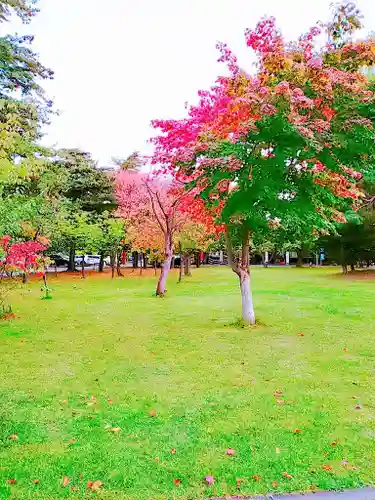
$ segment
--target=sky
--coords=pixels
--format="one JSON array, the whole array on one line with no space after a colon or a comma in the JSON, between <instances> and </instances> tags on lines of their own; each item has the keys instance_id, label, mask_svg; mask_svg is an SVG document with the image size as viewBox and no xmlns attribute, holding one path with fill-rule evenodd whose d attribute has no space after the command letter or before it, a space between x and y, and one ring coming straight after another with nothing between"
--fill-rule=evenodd
<instances>
[{"instance_id":1,"label":"sky","mask_svg":"<svg viewBox=\"0 0 375 500\"><path fill-rule=\"evenodd\" d=\"M27 27L14 22L6 30L35 34L34 50L39 53L41 62L55 71L55 80L43 84L59 113L45 130L43 143L48 146L78 148L89 151L100 166L110 165L113 157L124 158L136 150L148 155L153 151L147 139L156 134L150 124L152 119L184 117L185 102L196 103L198 90L210 88L219 74L225 74L225 68L217 62L218 54L215 46L218 41L226 42L237 56L242 67L251 70L254 59L244 40L244 29L254 27L262 15L274 15L286 40L296 38L317 20L328 20L331 0L81 0L39 0L41 12ZM365 16L364 22L366 31L375 31L375 11L372 7L374 0L358 0L357 4Z\"/></svg>"}]
</instances>

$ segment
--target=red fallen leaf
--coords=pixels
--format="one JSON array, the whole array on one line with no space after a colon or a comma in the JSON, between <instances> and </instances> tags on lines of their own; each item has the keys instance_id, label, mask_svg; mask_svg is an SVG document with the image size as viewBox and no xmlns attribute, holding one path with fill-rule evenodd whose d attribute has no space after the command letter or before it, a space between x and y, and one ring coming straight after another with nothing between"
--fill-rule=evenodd
<instances>
[{"instance_id":1,"label":"red fallen leaf","mask_svg":"<svg viewBox=\"0 0 375 500\"><path fill-rule=\"evenodd\" d=\"M273 488L277 488L278 486L278 482L277 481L273 481L272 484L272 486Z\"/></svg>"},{"instance_id":2,"label":"red fallen leaf","mask_svg":"<svg viewBox=\"0 0 375 500\"><path fill-rule=\"evenodd\" d=\"M9 484L16 484L17 480L13 478L12 479L8 479L7 482Z\"/></svg>"},{"instance_id":3,"label":"red fallen leaf","mask_svg":"<svg viewBox=\"0 0 375 500\"><path fill-rule=\"evenodd\" d=\"M103 484L104 483L99 480L95 481L88 481L87 486L87 488L92 490L94 491L98 491Z\"/></svg>"},{"instance_id":4,"label":"red fallen leaf","mask_svg":"<svg viewBox=\"0 0 375 500\"><path fill-rule=\"evenodd\" d=\"M71 480L68 476L64 476L63 481L62 479L61 487L63 487L63 488L67 486L68 486L71 481Z\"/></svg>"},{"instance_id":5,"label":"red fallen leaf","mask_svg":"<svg viewBox=\"0 0 375 500\"><path fill-rule=\"evenodd\" d=\"M334 441L333 441L329 444L333 447L337 445L338 444Z\"/></svg>"},{"instance_id":6,"label":"red fallen leaf","mask_svg":"<svg viewBox=\"0 0 375 500\"><path fill-rule=\"evenodd\" d=\"M361 404L357 404L355 407L355 409L361 409L362 407L362 405Z\"/></svg>"},{"instance_id":7,"label":"red fallen leaf","mask_svg":"<svg viewBox=\"0 0 375 500\"><path fill-rule=\"evenodd\" d=\"M150 418L151 417L155 417L157 416L157 412L156 411L152 409L152 410L149 411Z\"/></svg>"},{"instance_id":8,"label":"red fallen leaf","mask_svg":"<svg viewBox=\"0 0 375 500\"><path fill-rule=\"evenodd\" d=\"M159 457L155 457L154 461L157 463L159 462Z\"/></svg>"},{"instance_id":9,"label":"red fallen leaf","mask_svg":"<svg viewBox=\"0 0 375 500\"><path fill-rule=\"evenodd\" d=\"M78 442L77 441L76 439L72 439L70 442L70 444L74 444Z\"/></svg>"},{"instance_id":10,"label":"red fallen leaf","mask_svg":"<svg viewBox=\"0 0 375 500\"><path fill-rule=\"evenodd\" d=\"M34 479L36 480L33 480L33 484L37 485L37 483L38 485L40 481L38 479Z\"/></svg>"},{"instance_id":11,"label":"red fallen leaf","mask_svg":"<svg viewBox=\"0 0 375 500\"><path fill-rule=\"evenodd\" d=\"M229 447L226 451L226 454L229 456L233 456L234 454L234 450L230 448Z\"/></svg>"},{"instance_id":12,"label":"red fallen leaf","mask_svg":"<svg viewBox=\"0 0 375 500\"><path fill-rule=\"evenodd\" d=\"M108 404L113 404L113 400L111 399L109 399L107 400Z\"/></svg>"},{"instance_id":13,"label":"red fallen leaf","mask_svg":"<svg viewBox=\"0 0 375 500\"><path fill-rule=\"evenodd\" d=\"M240 488L241 486L242 480L238 478L239 479L236 479L237 488Z\"/></svg>"},{"instance_id":14,"label":"red fallen leaf","mask_svg":"<svg viewBox=\"0 0 375 500\"><path fill-rule=\"evenodd\" d=\"M292 479L293 477L292 475L286 472L282 472L282 476L288 479Z\"/></svg>"},{"instance_id":15,"label":"red fallen leaf","mask_svg":"<svg viewBox=\"0 0 375 500\"><path fill-rule=\"evenodd\" d=\"M281 396L282 396L282 391L278 390L279 391L275 391L274 396L278 397Z\"/></svg>"},{"instance_id":16,"label":"red fallen leaf","mask_svg":"<svg viewBox=\"0 0 375 500\"><path fill-rule=\"evenodd\" d=\"M173 482L175 486L179 486L181 484L181 480L177 478L172 480L174 481Z\"/></svg>"},{"instance_id":17,"label":"red fallen leaf","mask_svg":"<svg viewBox=\"0 0 375 500\"><path fill-rule=\"evenodd\" d=\"M345 353L346 352L349 350L346 348L343 349Z\"/></svg>"},{"instance_id":18,"label":"red fallen leaf","mask_svg":"<svg viewBox=\"0 0 375 500\"><path fill-rule=\"evenodd\" d=\"M172 448L170 451L170 452L172 455L176 454L176 449Z\"/></svg>"},{"instance_id":19,"label":"red fallen leaf","mask_svg":"<svg viewBox=\"0 0 375 500\"><path fill-rule=\"evenodd\" d=\"M303 333L299 333L298 335L299 337L303 337L306 335Z\"/></svg>"},{"instance_id":20,"label":"red fallen leaf","mask_svg":"<svg viewBox=\"0 0 375 500\"><path fill-rule=\"evenodd\" d=\"M90 396L90 401L96 402L97 399L95 399L97 398L93 395Z\"/></svg>"},{"instance_id":21,"label":"red fallen leaf","mask_svg":"<svg viewBox=\"0 0 375 500\"><path fill-rule=\"evenodd\" d=\"M121 428L119 427L112 427L108 430L110 430L110 432L115 433L117 433L121 431Z\"/></svg>"},{"instance_id":22,"label":"red fallen leaf","mask_svg":"<svg viewBox=\"0 0 375 500\"><path fill-rule=\"evenodd\" d=\"M206 475L205 480L208 485L210 485L214 484L215 480L213 476L207 476Z\"/></svg>"},{"instance_id":23,"label":"red fallen leaf","mask_svg":"<svg viewBox=\"0 0 375 500\"><path fill-rule=\"evenodd\" d=\"M299 429L295 429L294 432L296 434L300 434L302 431Z\"/></svg>"},{"instance_id":24,"label":"red fallen leaf","mask_svg":"<svg viewBox=\"0 0 375 500\"><path fill-rule=\"evenodd\" d=\"M256 481L260 481L261 477L258 475L254 474L252 477L252 479L254 479Z\"/></svg>"},{"instance_id":25,"label":"red fallen leaf","mask_svg":"<svg viewBox=\"0 0 375 500\"><path fill-rule=\"evenodd\" d=\"M18 440L18 435L16 434L11 434L9 437L9 439L14 440Z\"/></svg>"},{"instance_id":26,"label":"red fallen leaf","mask_svg":"<svg viewBox=\"0 0 375 500\"><path fill-rule=\"evenodd\" d=\"M322 469L327 471L331 471L333 468L333 467L327 464L323 464L325 465L322 465Z\"/></svg>"}]
</instances>

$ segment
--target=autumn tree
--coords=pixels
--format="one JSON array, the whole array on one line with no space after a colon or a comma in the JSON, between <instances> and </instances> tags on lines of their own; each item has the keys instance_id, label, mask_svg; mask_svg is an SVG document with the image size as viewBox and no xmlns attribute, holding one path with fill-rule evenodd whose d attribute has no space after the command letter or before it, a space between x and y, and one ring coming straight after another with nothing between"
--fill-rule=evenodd
<instances>
[{"instance_id":1,"label":"autumn tree","mask_svg":"<svg viewBox=\"0 0 375 500\"><path fill-rule=\"evenodd\" d=\"M239 277L242 300L242 316L245 323L255 324L255 315L250 285L249 250L251 238L267 226L275 228L299 223L308 225L311 233L333 232L335 222L342 222L361 205L362 193L359 180L373 171L375 148L373 124L375 119L374 86L361 71L362 66L371 66L375 59L375 40L352 41L352 34L360 25L359 14L352 4L344 4L334 12L333 20L324 27L317 25L293 43L286 43L272 18L261 20L254 30L246 30L246 44L255 51L258 59L257 74L252 76L239 67L235 56L225 44L217 45L221 53L220 61L227 64L229 75L220 77L210 91L201 91L198 105L189 107L187 117L182 120L157 120L152 124L162 133L154 139L155 151L153 162L182 182L197 189L208 210L215 211L217 220L224 224L229 264ZM328 42L320 49L314 42L322 33Z\"/></svg>"}]
</instances>

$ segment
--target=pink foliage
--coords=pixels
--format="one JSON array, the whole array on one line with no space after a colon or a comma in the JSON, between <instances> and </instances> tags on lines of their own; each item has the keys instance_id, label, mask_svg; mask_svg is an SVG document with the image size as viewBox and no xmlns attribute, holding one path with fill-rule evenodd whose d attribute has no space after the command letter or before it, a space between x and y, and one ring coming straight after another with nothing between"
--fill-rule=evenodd
<instances>
[{"instance_id":1,"label":"pink foliage","mask_svg":"<svg viewBox=\"0 0 375 500\"><path fill-rule=\"evenodd\" d=\"M19 271L38 270L41 266L41 262L40 260L42 252L46 250L46 246L36 241L31 241L11 243L12 240L10 236L4 236L0 238L0 246L3 255L0 259L0 265L3 271Z\"/></svg>"}]
</instances>

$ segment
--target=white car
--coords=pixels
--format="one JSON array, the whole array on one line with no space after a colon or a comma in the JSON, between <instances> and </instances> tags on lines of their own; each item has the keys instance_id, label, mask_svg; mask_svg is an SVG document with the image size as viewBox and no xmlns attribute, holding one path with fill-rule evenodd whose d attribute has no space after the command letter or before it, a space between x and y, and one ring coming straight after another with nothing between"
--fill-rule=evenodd
<instances>
[{"instance_id":1,"label":"white car","mask_svg":"<svg viewBox=\"0 0 375 500\"><path fill-rule=\"evenodd\" d=\"M85 256L80 255L76 255L75 259L75 263L77 266L82 265L82 257L84 260L84 264L87 266L93 266L97 265L98 266L100 262L100 256L98 255L83 255Z\"/></svg>"}]
</instances>

